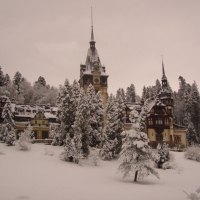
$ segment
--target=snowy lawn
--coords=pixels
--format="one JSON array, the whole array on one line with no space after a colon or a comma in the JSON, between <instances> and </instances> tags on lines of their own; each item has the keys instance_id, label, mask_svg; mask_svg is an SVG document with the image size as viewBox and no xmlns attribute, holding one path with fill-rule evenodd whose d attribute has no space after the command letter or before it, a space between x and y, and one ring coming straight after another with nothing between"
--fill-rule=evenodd
<instances>
[{"instance_id":1,"label":"snowy lawn","mask_svg":"<svg viewBox=\"0 0 200 200\"><path fill-rule=\"evenodd\" d=\"M68 163L60 160L59 156L63 149L62 147L57 147L40 144L34 144L30 151L25 152L17 150L16 147L9 147L2 143L0 143L0 200L84 200L156 200L182 200L187 199L183 191L194 192L200 185L200 163L185 159L182 152L173 152L176 163L176 170L158 170L160 175L160 181L153 176L149 176L139 183L133 183L133 178L123 180L121 174L117 173L117 169L119 165L119 161L104 162L106 161L100 161L100 165L96 167L87 164L77 165L72 163Z\"/></svg>"}]
</instances>

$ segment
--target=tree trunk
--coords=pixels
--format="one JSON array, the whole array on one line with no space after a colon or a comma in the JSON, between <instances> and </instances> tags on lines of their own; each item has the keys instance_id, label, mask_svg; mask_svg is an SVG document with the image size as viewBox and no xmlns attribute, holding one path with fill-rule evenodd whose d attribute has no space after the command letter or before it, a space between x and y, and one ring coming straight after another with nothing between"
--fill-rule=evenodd
<instances>
[{"instance_id":1,"label":"tree trunk","mask_svg":"<svg viewBox=\"0 0 200 200\"><path fill-rule=\"evenodd\" d=\"M135 173L134 182L137 182L138 172L137 170Z\"/></svg>"}]
</instances>

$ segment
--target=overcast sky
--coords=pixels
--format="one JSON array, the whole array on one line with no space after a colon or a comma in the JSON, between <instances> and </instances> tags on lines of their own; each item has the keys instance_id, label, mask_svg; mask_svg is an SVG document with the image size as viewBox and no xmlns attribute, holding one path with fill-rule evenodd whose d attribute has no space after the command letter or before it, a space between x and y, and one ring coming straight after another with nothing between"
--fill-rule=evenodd
<instances>
[{"instance_id":1,"label":"overcast sky","mask_svg":"<svg viewBox=\"0 0 200 200\"><path fill-rule=\"evenodd\" d=\"M89 45L91 27L90 11L91 1L93 5L94 25L94 35L98 52L102 63L106 66L106 70L109 75L109 93L114 92L120 87L125 88L133 82L136 87L136 91L140 96L143 86L153 85L156 79L161 79L161 55L163 55L166 73L171 86L176 91L178 87L178 78L181 74L190 84L195 80L199 86L200 66L200 0L92 0L51 0L0 0L0 63L4 73L8 73L12 78L16 71L20 71L25 78L33 83L39 76L43 76L50 85L57 86L64 83L64 79L68 78L71 82L75 79L79 79L80 64L85 62L87 52Z\"/></svg>"}]
</instances>

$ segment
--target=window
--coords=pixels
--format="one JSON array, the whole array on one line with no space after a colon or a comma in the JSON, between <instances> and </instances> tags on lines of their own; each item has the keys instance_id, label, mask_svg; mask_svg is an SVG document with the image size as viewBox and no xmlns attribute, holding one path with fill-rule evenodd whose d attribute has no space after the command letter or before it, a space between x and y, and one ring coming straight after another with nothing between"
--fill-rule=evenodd
<instances>
[{"instance_id":1,"label":"window","mask_svg":"<svg viewBox=\"0 0 200 200\"><path fill-rule=\"evenodd\" d=\"M48 131L42 131L42 139L48 139L49 135Z\"/></svg>"},{"instance_id":2,"label":"window","mask_svg":"<svg viewBox=\"0 0 200 200\"><path fill-rule=\"evenodd\" d=\"M181 142L181 136L177 135L174 135L174 141L176 144L180 144Z\"/></svg>"},{"instance_id":3,"label":"window","mask_svg":"<svg viewBox=\"0 0 200 200\"><path fill-rule=\"evenodd\" d=\"M148 124L151 125L153 125L153 119L151 118L148 119Z\"/></svg>"},{"instance_id":4,"label":"window","mask_svg":"<svg viewBox=\"0 0 200 200\"><path fill-rule=\"evenodd\" d=\"M163 123L162 119L156 119L156 125L162 125Z\"/></svg>"}]
</instances>

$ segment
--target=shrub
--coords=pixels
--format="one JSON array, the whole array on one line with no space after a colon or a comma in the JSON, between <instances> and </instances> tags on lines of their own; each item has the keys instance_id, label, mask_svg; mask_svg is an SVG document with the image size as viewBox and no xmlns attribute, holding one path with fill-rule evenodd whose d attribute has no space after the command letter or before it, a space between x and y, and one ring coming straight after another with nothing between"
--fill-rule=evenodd
<instances>
[{"instance_id":1,"label":"shrub","mask_svg":"<svg viewBox=\"0 0 200 200\"><path fill-rule=\"evenodd\" d=\"M184 192L187 196L188 199L193 200L200 200L200 186L195 192L188 194L188 193L184 191Z\"/></svg>"},{"instance_id":2,"label":"shrub","mask_svg":"<svg viewBox=\"0 0 200 200\"><path fill-rule=\"evenodd\" d=\"M200 162L200 146L196 145L193 145L189 147L186 149L185 155L184 153L185 158L192 160L194 160Z\"/></svg>"},{"instance_id":3,"label":"shrub","mask_svg":"<svg viewBox=\"0 0 200 200\"><path fill-rule=\"evenodd\" d=\"M17 148L20 150L27 151L31 149L31 140L29 135L25 132L21 132L19 139L17 142Z\"/></svg>"}]
</instances>

